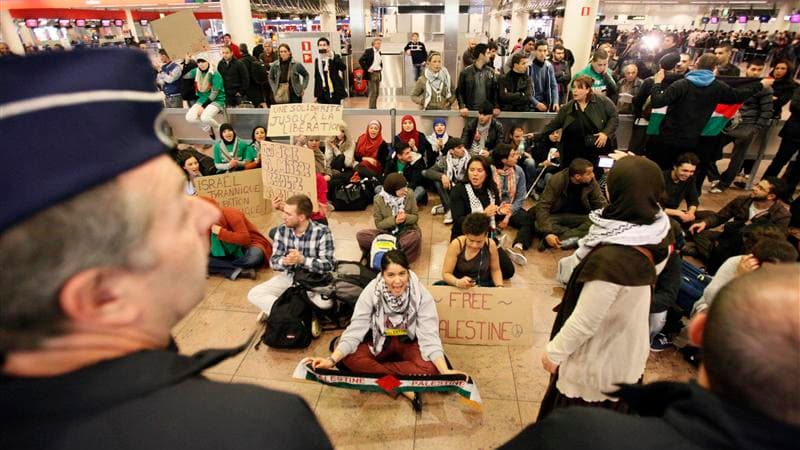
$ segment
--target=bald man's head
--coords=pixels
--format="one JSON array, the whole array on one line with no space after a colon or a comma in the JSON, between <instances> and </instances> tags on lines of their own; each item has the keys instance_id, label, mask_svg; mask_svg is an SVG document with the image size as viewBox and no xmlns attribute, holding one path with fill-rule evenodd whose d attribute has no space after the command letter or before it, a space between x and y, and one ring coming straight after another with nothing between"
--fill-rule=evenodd
<instances>
[{"instance_id":1,"label":"bald man's head","mask_svg":"<svg viewBox=\"0 0 800 450\"><path fill-rule=\"evenodd\" d=\"M762 413L776 420L795 425L800 425L800 349L800 266L793 264L783 264L761 269L736 278L720 291L708 312L702 339L703 361L710 389L725 400Z\"/></svg>"}]
</instances>

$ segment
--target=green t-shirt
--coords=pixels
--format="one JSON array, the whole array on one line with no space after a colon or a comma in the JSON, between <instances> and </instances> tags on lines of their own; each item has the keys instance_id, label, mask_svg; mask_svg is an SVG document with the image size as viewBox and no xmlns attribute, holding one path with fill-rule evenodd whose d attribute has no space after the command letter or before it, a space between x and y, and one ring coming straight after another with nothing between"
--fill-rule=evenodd
<instances>
[{"instance_id":1,"label":"green t-shirt","mask_svg":"<svg viewBox=\"0 0 800 450\"><path fill-rule=\"evenodd\" d=\"M210 248L211 256L218 257L227 257L238 258L244 255L243 251L241 246L234 244L226 243L219 240L218 236L212 233L211 236L211 243Z\"/></svg>"}]
</instances>

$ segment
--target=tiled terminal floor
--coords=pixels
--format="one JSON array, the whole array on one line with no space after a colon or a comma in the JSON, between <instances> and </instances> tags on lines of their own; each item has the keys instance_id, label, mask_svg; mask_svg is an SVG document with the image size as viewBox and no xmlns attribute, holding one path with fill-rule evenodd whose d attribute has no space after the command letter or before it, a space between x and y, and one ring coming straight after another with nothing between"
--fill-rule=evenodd
<instances>
[{"instance_id":1,"label":"tiled terminal floor","mask_svg":"<svg viewBox=\"0 0 800 450\"><path fill-rule=\"evenodd\" d=\"M561 251L541 252L531 249L525 253L530 263L524 267L518 267L510 286L530 288L534 313L535 345L531 347L509 347L445 345L446 352L455 368L465 371L475 378L484 401L482 411L478 412L461 402L456 395L424 395L424 412L417 417L407 401L380 394L366 394L293 379L292 372L299 360L306 355L328 355L328 343L335 334L326 333L306 350L298 351L275 350L262 345L258 350L253 348L255 341L240 355L208 370L207 377L222 382L251 383L299 394L307 400L337 448L448 449L494 448L534 421L549 378L539 363L539 357L547 341L554 315L551 308L558 303L563 291L553 279L558 258L568 254ZM234 346L246 341L259 326L256 322L257 309L247 301L246 294L251 287L270 278L271 270L260 271L258 281L244 280L233 282L217 277L208 278L206 298L173 331L182 352L192 353L203 348ZM423 236L423 253L411 267L424 282L431 283L439 279L450 231L442 222L442 216L430 216L430 205L422 210L419 221ZM371 211L361 212L333 212L328 219L336 242L336 258L357 261L359 252L355 236L356 230L372 226ZM689 380L697 373L674 349L650 354L644 380ZM742 190L731 189L724 194L703 194L701 208L717 210ZM433 195L430 204L437 203Z\"/></svg>"}]
</instances>

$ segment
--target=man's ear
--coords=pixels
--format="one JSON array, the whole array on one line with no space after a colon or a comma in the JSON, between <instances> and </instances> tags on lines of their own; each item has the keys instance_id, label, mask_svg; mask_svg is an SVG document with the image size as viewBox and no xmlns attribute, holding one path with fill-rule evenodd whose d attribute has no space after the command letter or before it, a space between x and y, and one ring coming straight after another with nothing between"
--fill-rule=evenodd
<instances>
[{"instance_id":1,"label":"man's ear","mask_svg":"<svg viewBox=\"0 0 800 450\"><path fill-rule=\"evenodd\" d=\"M79 272L68 279L64 284L59 294L59 303L63 311L70 321L78 324L123 325L130 323L138 317L140 312L135 303L120 295L119 289L113 287L125 284L114 282L118 277L111 270L100 268L94 268Z\"/></svg>"},{"instance_id":2,"label":"man's ear","mask_svg":"<svg viewBox=\"0 0 800 450\"><path fill-rule=\"evenodd\" d=\"M694 345L698 347L702 348L703 344L703 335L704 331L707 321L707 315L704 311L696 315L691 321L689 325L688 331L690 342Z\"/></svg>"}]
</instances>

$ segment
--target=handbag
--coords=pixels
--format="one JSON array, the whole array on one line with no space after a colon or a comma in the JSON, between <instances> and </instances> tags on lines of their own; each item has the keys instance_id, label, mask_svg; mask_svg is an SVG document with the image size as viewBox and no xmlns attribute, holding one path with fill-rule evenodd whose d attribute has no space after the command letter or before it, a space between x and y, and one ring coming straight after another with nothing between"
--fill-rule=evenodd
<instances>
[{"instance_id":1,"label":"handbag","mask_svg":"<svg viewBox=\"0 0 800 450\"><path fill-rule=\"evenodd\" d=\"M285 103L289 103L289 83L287 82L285 83L279 83L278 87L275 93L275 102L281 104Z\"/></svg>"}]
</instances>

